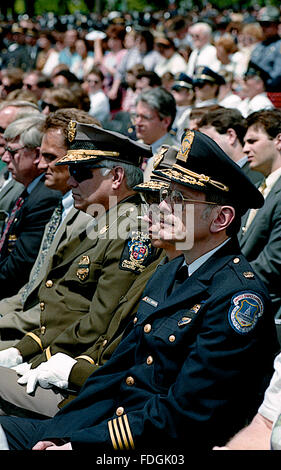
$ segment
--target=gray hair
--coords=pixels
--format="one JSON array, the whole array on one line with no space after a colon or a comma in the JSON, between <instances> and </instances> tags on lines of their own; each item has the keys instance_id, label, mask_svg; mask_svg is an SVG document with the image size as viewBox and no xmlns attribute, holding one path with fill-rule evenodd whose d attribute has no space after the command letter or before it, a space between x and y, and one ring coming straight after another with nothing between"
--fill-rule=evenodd
<instances>
[{"instance_id":1,"label":"gray hair","mask_svg":"<svg viewBox=\"0 0 281 470\"><path fill-rule=\"evenodd\" d=\"M212 34L212 29L210 25L206 23L202 22L196 22L198 23L194 23L189 29L190 30L188 31L193 33L198 32L203 33L206 37L211 38Z\"/></svg>"},{"instance_id":2,"label":"gray hair","mask_svg":"<svg viewBox=\"0 0 281 470\"><path fill-rule=\"evenodd\" d=\"M143 102L147 104L148 106L156 111L161 119L165 117L171 117L171 123L168 130L171 128L176 115L176 103L174 98L172 94L162 87L154 87L154 88L146 90L139 94L136 100L136 104Z\"/></svg>"},{"instance_id":3,"label":"gray hair","mask_svg":"<svg viewBox=\"0 0 281 470\"><path fill-rule=\"evenodd\" d=\"M126 180L126 184L128 188L129 189L133 189L133 187L143 182L143 174L142 170L134 165L127 163L120 162L119 164L118 162L111 160L103 160L103 161L99 163L105 167L100 170L102 175L104 176L108 173L106 169L112 169L118 166L123 168L125 173Z\"/></svg>"},{"instance_id":4,"label":"gray hair","mask_svg":"<svg viewBox=\"0 0 281 470\"><path fill-rule=\"evenodd\" d=\"M7 107L11 107L24 108L19 111L37 112L40 112L38 105L32 102L23 100L12 100L10 101L6 100L0 104L0 110L1 110Z\"/></svg>"},{"instance_id":5,"label":"gray hair","mask_svg":"<svg viewBox=\"0 0 281 470\"><path fill-rule=\"evenodd\" d=\"M20 136L20 141L22 145L28 148L35 148L40 146L42 141L43 133L39 130L46 118L46 116L41 114L31 114L29 115L15 120L6 128L4 135L4 139L9 141L14 139Z\"/></svg>"}]
</instances>

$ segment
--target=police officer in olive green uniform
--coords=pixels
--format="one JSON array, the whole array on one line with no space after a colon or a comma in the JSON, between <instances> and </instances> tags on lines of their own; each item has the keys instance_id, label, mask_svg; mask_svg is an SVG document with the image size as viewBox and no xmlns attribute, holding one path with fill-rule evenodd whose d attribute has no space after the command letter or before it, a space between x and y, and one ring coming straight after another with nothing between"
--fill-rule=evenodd
<instances>
[{"instance_id":1,"label":"police officer in olive green uniform","mask_svg":"<svg viewBox=\"0 0 281 470\"><path fill-rule=\"evenodd\" d=\"M91 353L94 342L109 341L107 331L116 311L125 299L132 284L144 273L146 268L160 256L161 250L154 249L147 235L138 224L141 208L141 197L131 188L142 180L142 173L139 167L142 158L151 154L150 147L133 141L120 134L104 130L99 127L71 122L69 130L70 149L58 164L69 165L70 176L69 183L72 188L75 208L97 215L79 236L57 252L47 270L47 274L38 292L41 312L39 328L26 334L14 347L0 352L1 375L0 394L3 409L15 413L15 405L23 414L27 409L51 417L57 410L56 405L65 397L50 390L41 390L45 393L43 399L40 393L41 387L37 387L34 396L28 396L35 389L38 371L47 365L56 362L52 371L57 378L52 382L55 387L64 388L66 383L70 389L78 390L82 382L83 370L96 363ZM8 368L18 365L17 372L21 375L18 385L16 372ZM145 283L138 290L139 296L144 287Z\"/></svg>"}]
</instances>

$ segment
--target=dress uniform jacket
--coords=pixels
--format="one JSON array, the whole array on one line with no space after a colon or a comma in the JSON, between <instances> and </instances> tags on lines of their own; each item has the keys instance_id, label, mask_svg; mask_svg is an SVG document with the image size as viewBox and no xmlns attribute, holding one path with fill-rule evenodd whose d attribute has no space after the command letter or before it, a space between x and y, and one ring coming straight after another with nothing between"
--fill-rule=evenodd
<instances>
[{"instance_id":1,"label":"dress uniform jacket","mask_svg":"<svg viewBox=\"0 0 281 470\"><path fill-rule=\"evenodd\" d=\"M277 345L273 319L270 310L270 302L265 287L253 273L249 264L241 253L236 240L230 240L177 288L173 290L176 274L183 261L181 256L164 265L159 266L146 287L136 316L128 327L120 344L106 364L89 377L77 398L64 407L54 418L43 421L32 421L32 433L27 432L32 420L16 419L16 425L24 429L29 438L25 448L31 448L38 440L67 439L75 450L89 446L92 452L128 449L168 449L203 450L223 442L243 425L245 421L254 411L268 381L272 373L273 355ZM14 420L10 417L1 417L0 421L5 431ZM14 427L13 437L18 437Z\"/></svg>"},{"instance_id":2,"label":"dress uniform jacket","mask_svg":"<svg viewBox=\"0 0 281 470\"><path fill-rule=\"evenodd\" d=\"M127 235L110 238L106 235L108 230L116 225L117 229L128 224L128 207L134 209L134 218L136 208L140 206L141 198L137 195L121 202L118 206L119 217L112 219L112 208L106 215L106 221L111 220L111 225L100 223L94 228L94 234L90 231L86 230L78 237L57 251L48 268L48 273L40 287L38 294L41 312L40 317L40 327L26 334L15 346L19 350L25 361L31 359L34 368L57 352L62 352L76 358L82 368L85 361L92 363L92 358L85 353L106 330L121 299L126 293L140 272L154 260L156 250L152 247L149 239L137 231L138 239ZM131 260L131 256L135 257L141 260L136 263ZM129 246L131 250L131 255L127 251Z\"/></svg>"},{"instance_id":3,"label":"dress uniform jacket","mask_svg":"<svg viewBox=\"0 0 281 470\"><path fill-rule=\"evenodd\" d=\"M245 232L245 226L249 213L248 211L243 217L240 231L238 237L242 252L250 263L255 271L266 285L270 294L273 305L273 313L276 314L281 307L280 273L281 271L281 248L280 244L281 230L281 176L274 185L267 196L263 207L258 210L248 229Z\"/></svg>"},{"instance_id":4,"label":"dress uniform jacket","mask_svg":"<svg viewBox=\"0 0 281 470\"><path fill-rule=\"evenodd\" d=\"M114 313L106 330L88 350L84 353L91 361L84 360L81 368L81 361L72 368L69 379L70 388L79 386L80 389L89 376L109 359L120 342L122 338L125 329L131 318L136 314L142 294L146 284L156 269L158 264L162 261L164 254L161 250L157 250L155 260L150 263L146 268L135 280L126 294L120 298L118 306Z\"/></svg>"},{"instance_id":5,"label":"dress uniform jacket","mask_svg":"<svg viewBox=\"0 0 281 470\"><path fill-rule=\"evenodd\" d=\"M1 251L0 264L0 299L14 295L28 280L30 272L38 253L45 227L51 216L61 197L61 193L50 189L45 186L44 180L40 179L30 194L26 196L24 203L17 214L10 228L4 244Z\"/></svg>"},{"instance_id":6,"label":"dress uniform jacket","mask_svg":"<svg viewBox=\"0 0 281 470\"><path fill-rule=\"evenodd\" d=\"M32 287L25 301L22 300L22 293L25 286L15 295L11 297L0 300L0 350L10 347L17 343L27 332L32 331L39 326L40 318L40 310L38 296L38 289L46 274L48 263L52 258L59 247L63 246L79 235L84 230L88 223L92 218L87 214L78 210L73 207L65 217L58 229L51 245L44 263L37 275ZM48 229L48 223L42 239L43 244L44 237ZM32 277L36 261L29 276ZM40 255L41 246L39 252Z\"/></svg>"}]
</instances>

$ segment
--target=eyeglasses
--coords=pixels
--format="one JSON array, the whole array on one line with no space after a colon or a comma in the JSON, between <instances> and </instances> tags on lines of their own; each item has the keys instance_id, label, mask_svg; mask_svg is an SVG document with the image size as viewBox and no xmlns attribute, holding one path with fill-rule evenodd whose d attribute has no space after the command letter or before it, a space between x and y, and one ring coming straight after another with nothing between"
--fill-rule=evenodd
<instances>
[{"instance_id":1,"label":"eyeglasses","mask_svg":"<svg viewBox=\"0 0 281 470\"><path fill-rule=\"evenodd\" d=\"M164 201L164 200L168 199L170 200L172 204L179 204L183 206L183 202L197 204L195 203L212 205L216 205L218 204L214 202L204 201L198 200L184 197L182 193L180 191L163 188L161 188L160 191L160 202Z\"/></svg>"},{"instance_id":2,"label":"eyeglasses","mask_svg":"<svg viewBox=\"0 0 281 470\"><path fill-rule=\"evenodd\" d=\"M146 121L150 121L154 119L154 117L152 116L140 114L133 113L135 114L131 114L131 119L133 123L138 119L140 119Z\"/></svg>"},{"instance_id":3,"label":"eyeglasses","mask_svg":"<svg viewBox=\"0 0 281 470\"><path fill-rule=\"evenodd\" d=\"M24 146L19 148L13 149L9 148L11 147L5 146L4 145L4 150L10 154L13 159L15 155L15 154L19 152L19 150L26 148Z\"/></svg>"},{"instance_id":4,"label":"eyeglasses","mask_svg":"<svg viewBox=\"0 0 281 470\"><path fill-rule=\"evenodd\" d=\"M77 183L80 183L86 180L91 179L93 178L93 174L92 170L98 168L103 168L105 167L101 165L89 166L76 164L75 166L71 165L69 167L69 172L71 176L75 179Z\"/></svg>"},{"instance_id":5,"label":"eyeglasses","mask_svg":"<svg viewBox=\"0 0 281 470\"><path fill-rule=\"evenodd\" d=\"M42 101L41 104L41 108L42 112L46 107L49 107L49 111L52 112L58 111L59 107L54 105L50 103L48 103L44 101Z\"/></svg>"},{"instance_id":6,"label":"eyeglasses","mask_svg":"<svg viewBox=\"0 0 281 470\"><path fill-rule=\"evenodd\" d=\"M2 86L5 91L9 92L14 91L17 87L14 85L6 85L2 83Z\"/></svg>"}]
</instances>

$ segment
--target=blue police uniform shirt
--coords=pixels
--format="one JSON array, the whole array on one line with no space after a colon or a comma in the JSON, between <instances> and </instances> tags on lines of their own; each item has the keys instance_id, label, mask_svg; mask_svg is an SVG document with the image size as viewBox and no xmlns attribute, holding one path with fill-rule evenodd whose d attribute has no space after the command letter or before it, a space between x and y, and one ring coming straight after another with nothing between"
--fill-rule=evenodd
<instances>
[{"instance_id":1,"label":"blue police uniform shirt","mask_svg":"<svg viewBox=\"0 0 281 470\"><path fill-rule=\"evenodd\" d=\"M281 40L279 37L275 37L270 40L266 40L261 42L257 44L252 53L250 60L256 64L264 70L269 74L271 78L267 82L267 87L269 88L279 79L281 79L280 74L281 76ZM275 89L280 92L280 87L279 86L279 90Z\"/></svg>"}]
</instances>

